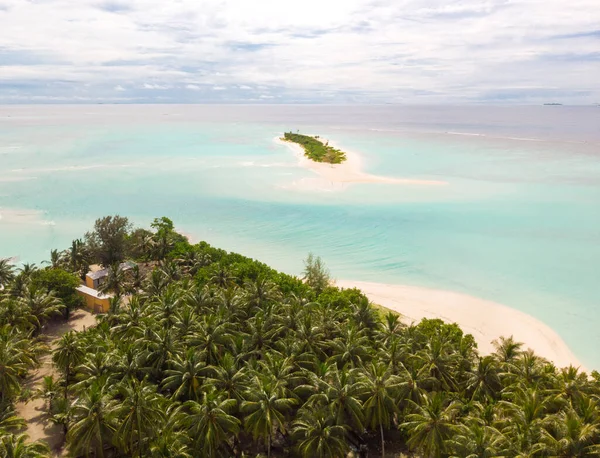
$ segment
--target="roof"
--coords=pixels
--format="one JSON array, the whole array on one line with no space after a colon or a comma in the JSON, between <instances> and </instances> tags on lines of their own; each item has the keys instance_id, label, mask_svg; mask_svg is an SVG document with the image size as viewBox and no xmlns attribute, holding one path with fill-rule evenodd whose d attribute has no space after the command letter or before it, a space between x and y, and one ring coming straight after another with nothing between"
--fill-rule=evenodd
<instances>
[{"instance_id":1,"label":"roof","mask_svg":"<svg viewBox=\"0 0 600 458\"><path fill-rule=\"evenodd\" d=\"M100 299L107 299L112 297L112 295L108 294L104 294L97 291L84 285L77 287L76 290L81 292L87 295Z\"/></svg>"},{"instance_id":2,"label":"roof","mask_svg":"<svg viewBox=\"0 0 600 458\"><path fill-rule=\"evenodd\" d=\"M87 277L91 278L92 280L96 280L102 278L103 278L108 275L108 268L103 269L94 271L93 270L87 273ZM129 270L133 268L136 264L131 261L127 261L120 264L120 268L123 270Z\"/></svg>"}]
</instances>

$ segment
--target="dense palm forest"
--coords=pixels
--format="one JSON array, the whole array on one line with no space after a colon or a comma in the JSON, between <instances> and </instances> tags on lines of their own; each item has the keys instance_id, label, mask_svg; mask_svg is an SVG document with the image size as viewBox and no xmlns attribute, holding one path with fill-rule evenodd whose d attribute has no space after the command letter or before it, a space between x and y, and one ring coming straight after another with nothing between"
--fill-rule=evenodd
<instances>
[{"instance_id":1,"label":"dense palm forest","mask_svg":"<svg viewBox=\"0 0 600 458\"><path fill-rule=\"evenodd\" d=\"M44 443L28 441L14 404L28 396L43 396L51 422L61 425L68 454L75 457L140 457L163 458L255 456L302 457L389 456L447 457L600 457L600 376L595 372L590 377L572 367L560 369L508 338L498 340L494 355L479 356L474 340L455 325L432 319L406 326L397 315L372 306L359 290L340 290L329 285L329 275L318 257L308 257L303 280L275 271L263 263L201 243L193 245L175 231L168 218L155 219L151 230L133 229L125 217L106 217L97 221L94 229L63 252L53 251L47 265L14 267L6 260L0 262L0 457L50 457ZM48 349L40 339L49 322L66 319L79 302L74 289L94 262L110 268L103 290L114 295L109 313L97 317L97 325L82 332L67 332L55 343L51 357L58 376L45 378L43 387L32 394L23 389L27 375ZM124 272L119 262L135 258L137 267Z\"/></svg>"},{"instance_id":2,"label":"dense palm forest","mask_svg":"<svg viewBox=\"0 0 600 458\"><path fill-rule=\"evenodd\" d=\"M285 132L282 140L296 143L302 146L307 157L316 162L325 162L335 164L340 164L346 160L346 154L330 145L328 142L324 143L320 140L318 136L314 137L290 132Z\"/></svg>"}]
</instances>

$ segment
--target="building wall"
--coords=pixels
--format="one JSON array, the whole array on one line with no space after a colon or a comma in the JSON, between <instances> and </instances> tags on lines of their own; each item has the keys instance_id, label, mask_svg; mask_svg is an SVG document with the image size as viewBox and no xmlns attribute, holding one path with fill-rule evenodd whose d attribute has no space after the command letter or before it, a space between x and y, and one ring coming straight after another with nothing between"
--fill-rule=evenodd
<instances>
[{"instance_id":1,"label":"building wall","mask_svg":"<svg viewBox=\"0 0 600 458\"><path fill-rule=\"evenodd\" d=\"M87 308L91 311L95 313L107 313L110 308L110 302L109 298L100 299L82 292L78 291L78 294L83 297Z\"/></svg>"}]
</instances>

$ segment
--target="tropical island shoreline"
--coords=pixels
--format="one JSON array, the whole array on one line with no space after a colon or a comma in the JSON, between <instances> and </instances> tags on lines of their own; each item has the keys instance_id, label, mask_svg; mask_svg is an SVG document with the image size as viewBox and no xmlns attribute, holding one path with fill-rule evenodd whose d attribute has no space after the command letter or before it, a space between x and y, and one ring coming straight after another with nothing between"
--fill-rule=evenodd
<instances>
[{"instance_id":1,"label":"tropical island shoreline","mask_svg":"<svg viewBox=\"0 0 600 458\"><path fill-rule=\"evenodd\" d=\"M358 153L345 150L346 160L340 164L336 164L316 162L306 157L304 150L299 144L283 140L278 136L273 139L274 143L288 147L294 154L298 161L299 166L316 174L324 181L331 184L374 183L406 185L417 185L436 186L447 185L447 182L439 180L409 179L382 176L367 173L363 171L363 162L361 157ZM331 145L338 147L330 140L326 140ZM318 187L311 183L309 187Z\"/></svg>"},{"instance_id":2,"label":"tropical island shoreline","mask_svg":"<svg viewBox=\"0 0 600 458\"><path fill-rule=\"evenodd\" d=\"M523 342L525 347L532 349L537 354L552 362L559 367L567 367L571 365L585 371L588 370L575 355L564 341L552 328L530 315L509 306L456 292L409 285L396 285L361 281L337 280L335 285L342 288L358 288L375 304L400 314L406 324L417 323L424 319L440 319L447 323L457 323L461 329L473 336L481 354L491 354L495 349L492 342L502 337L511 336L518 342Z\"/></svg>"},{"instance_id":3,"label":"tropical island shoreline","mask_svg":"<svg viewBox=\"0 0 600 458\"><path fill-rule=\"evenodd\" d=\"M147 230L118 215L97 219L94 228L64 250L52 249L47 266L28 264L17 267L7 258L0 259L0 351L6 377L0 387L3 414L0 419L0 456L5 445L38 453L26 456L149 456L147 451L159 447L176 456L240 456L257 451L263 456L315 456L314 438L331 448L323 457L386 455L386 451L411 456L476 456L480 423L492 417L493 456L519 456L546 443L522 444L519 440L523 415L532 404L557 406L555 411L539 409L538 419L549 434L556 428L587 426L586 411L580 414L578 408L596 407L594 399L600 392L600 373L586 374L554 331L525 314L500 305L446 291L354 281L335 281L320 257L308 253L302 276L290 275L241 254L217 248L204 241L192 244L167 217L156 218ZM434 447L419 432L437 423L441 416L448 431ZM593 451L600 440L587 435L577 442ZM147 428L130 420L143 412ZM552 442L551 456L567 456ZM458 442L453 439L454 430L470 435ZM99 420L88 420L96 410L103 414ZM353 408L338 410L340 400Z\"/></svg>"}]
</instances>

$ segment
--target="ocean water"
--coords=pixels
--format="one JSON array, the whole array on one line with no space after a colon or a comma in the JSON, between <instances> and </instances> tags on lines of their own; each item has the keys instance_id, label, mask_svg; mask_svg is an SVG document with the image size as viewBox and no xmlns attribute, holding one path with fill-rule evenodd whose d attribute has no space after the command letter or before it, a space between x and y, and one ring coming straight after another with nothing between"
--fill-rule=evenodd
<instances>
[{"instance_id":1,"label":"ocean water","mask_svg":"<svg viewBox=\"0 0 600 458\"><path fill-rule=\"evenodd\" d=\"M458 291L505 304L530 314L554 328L588 367L600 368L600 187L600 107L493 107L303 106L91 105L87 106L0 106L0 257L16 256L22 262L39 262L48 258L50 249L64 247L91 227L97 217L116 213L129 216L136 224L147 225L155 216L169 216L182 231L226 249L253 256L289 273L300 274L303 259L310 250L322 256L336 278L425 286ZM273 143L274 137L289 129L319 134L361 155L368 173L398 177L445 180L448 186L404 186L372 183L309 189L315 175L299 167L289 148Z\"/></svg>"}]
</instances>

